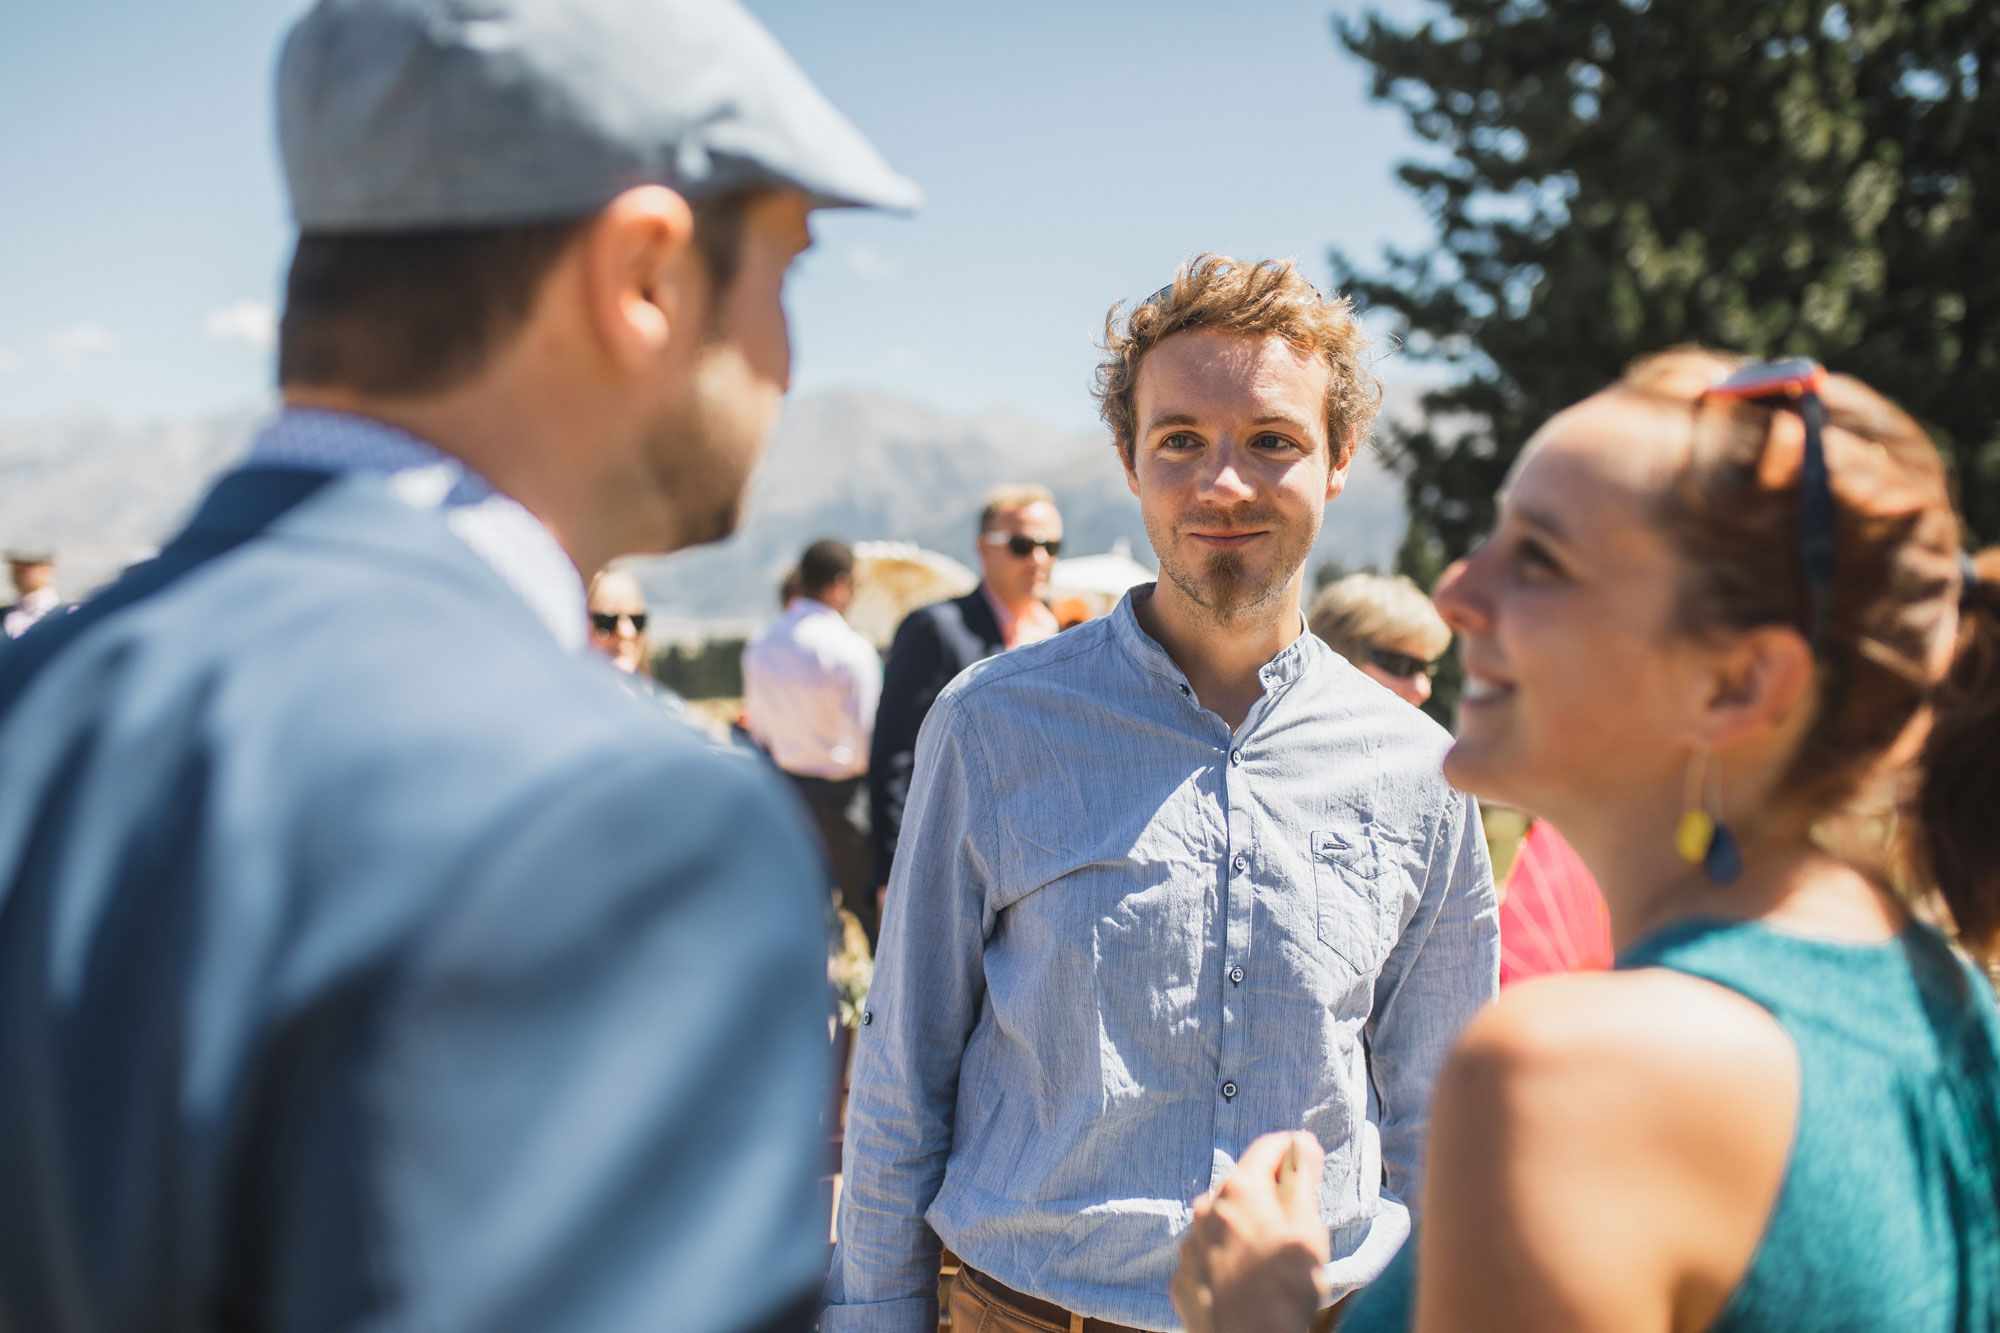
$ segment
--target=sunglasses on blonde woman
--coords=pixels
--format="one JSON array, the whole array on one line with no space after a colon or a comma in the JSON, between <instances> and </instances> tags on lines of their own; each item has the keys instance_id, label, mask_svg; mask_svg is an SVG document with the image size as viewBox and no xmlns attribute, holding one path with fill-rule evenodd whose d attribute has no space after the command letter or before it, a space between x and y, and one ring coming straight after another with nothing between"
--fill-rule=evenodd
<instances>
[{"instance_id":1,"label":"sunglasses on blonde woman","mask_svg":"<svg viewBox=\"0 0 2000 1333\"><path fill-rule=\"evenodd\" d=\"M1366 655L1373 664L1390 675L1400 678L1410 679L1420 675L1429 676L1434 674L1437 666L1436 662L1418 656L1370 646L1366 651Z\"/></svg>"}]
</instances>

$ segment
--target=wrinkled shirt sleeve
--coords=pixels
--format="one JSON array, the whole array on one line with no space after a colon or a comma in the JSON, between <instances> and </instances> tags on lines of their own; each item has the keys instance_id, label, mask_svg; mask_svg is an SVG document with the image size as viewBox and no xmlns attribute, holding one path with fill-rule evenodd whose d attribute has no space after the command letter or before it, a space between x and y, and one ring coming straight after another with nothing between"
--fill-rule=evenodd
<instances>
[{"instance_id":1,"label":"wrinkled shirt sleeve","mask_svg":"<svg viewBox=\"0 0 2000 1333\"><path fill-rule=\"evenodd\" d=\"M1498 992L1499 950L1497 897L1476 801L1462 794L1440 817L1428 859L1420 905L1378 979L1373 1010L1365 1029L1371 1079L1378 1105L1385 1192L1415 1210L1420 1198L1424 1147L1433 1092L1443 1060L1470 1017Z\"/></svg>"},{"instance_id":2,"label":"wrinkled shirt sleeve","mask_svg":"<svg viewBox=\"0 0 2000 1333\"><path fill-rule=\"evenodd\" d=\"M943 1181L952 1140L961 1059L984 999L983 947L991 922L986 904L984 852L990 812L975 808L969 796L990 786L978 742L953 695L942 696L922 727L897 858L888 890L880 947L864 1025L860 1030L846 1126L838 1242L828 1282L823 1333L935 1333L940 1246L924 1218Z\"/></svg>"}]
</instances>

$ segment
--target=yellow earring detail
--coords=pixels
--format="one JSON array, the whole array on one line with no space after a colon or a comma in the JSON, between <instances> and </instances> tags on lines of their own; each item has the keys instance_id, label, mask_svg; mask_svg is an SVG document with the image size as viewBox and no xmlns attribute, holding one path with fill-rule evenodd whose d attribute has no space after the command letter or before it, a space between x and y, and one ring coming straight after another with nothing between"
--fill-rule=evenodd
<instances>
[{"instance_id":1,"label":"yellow earring detail","mask_svg":"<svg viewBox=\"0 0 2000 1333\"><path fill-rule=\"evenodd\" d=\"M1686 808L1676 828L1673 842L1677 853L1687 864L1699 866L1707 877L1716 884L1732 883L1741 873L1742 865L1740 849L1731 831L1720 820L1720 772L1711 773L1706 747L1697 750L1690 763L1684 801Z\"/></svg>"},{"instance_id":2,"label":"yellow earring detail","mask_svg":"<svg viewBox=\"0 0 2000 1333\"><path fill-rule=\"evenodd\" d=\"M1693 808L1685 811L1679 822L1674 839L1676 849L1681 858L1690 865L1700 865L1705 858L1715 831L1714 820L1701 808Z\"/></svg>"}]
</instances>

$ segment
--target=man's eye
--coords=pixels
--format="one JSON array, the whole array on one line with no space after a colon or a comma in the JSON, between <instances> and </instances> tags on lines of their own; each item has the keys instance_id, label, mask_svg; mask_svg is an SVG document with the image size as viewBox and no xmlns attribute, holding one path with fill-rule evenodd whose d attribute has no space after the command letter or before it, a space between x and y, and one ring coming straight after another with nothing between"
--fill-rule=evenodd
<instances>
[{"instance_id":1,"label":"man's eye","mask_svg":"<svg viewBox=\"0 0 2000 1333\"><path fill-rule=\"evenodd\" d=\"M1190 434L1183 432L1175 432L1163 438L1160 444L1162 450L1182 450L1198 448L1200 443L1198 439Z\"/></svg>"},{"instance_id":2,"label":"man's eye","mask_svg":"<svg viewBox=\"0 0 2000 1333\"><path fill-rule=\"evenodd\" d=\"M1295 448L1293 441L1282 435L1267 432L1256 436L1252 442L1255 447L1268 450L1283 450Z\"/></svg>"}]
</instances>

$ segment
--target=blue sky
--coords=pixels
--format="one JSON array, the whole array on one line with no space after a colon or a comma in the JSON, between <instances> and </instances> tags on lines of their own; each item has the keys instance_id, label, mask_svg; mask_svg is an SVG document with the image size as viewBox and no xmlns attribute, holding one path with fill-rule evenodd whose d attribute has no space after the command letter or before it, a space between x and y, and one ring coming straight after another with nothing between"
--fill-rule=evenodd
<instances>
[{"instance_id":1,"label":"blue sky","mask_svg":"<svg viewBox=\"0 0 2000 1333\"><path fill-rule=\"evenodd\" d=\"M749 0L809 74L930 197L917 218L822 213L818 244L791 285L799 390L867 384L959 413L1005 408L1063 426L1090 426L1091 342L1111 301L1150 293L1192 251L1297 256L1321 280L1329 244L1362 254L1425 235L1423 215L1392 180L1393 162L1416 148L1398 115L1366 101L1366 73L1334 44L1329 14L1359 10L1361 0L1024 0L985 6L942 0ZM132 419L180 419L257 400L270 384L269 320L291 239L271 133L269 82L273 52L299 0L201 0L175 6L124 0L0 4L0 422L89 413Z\"/></svg>"}]
</instances>

